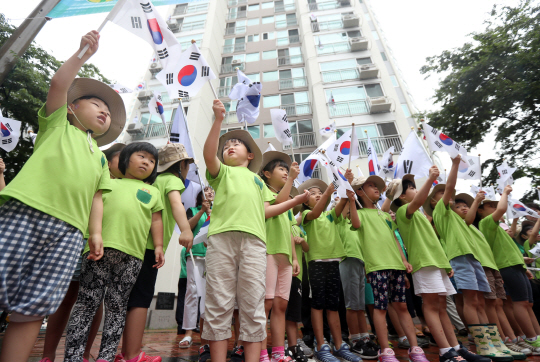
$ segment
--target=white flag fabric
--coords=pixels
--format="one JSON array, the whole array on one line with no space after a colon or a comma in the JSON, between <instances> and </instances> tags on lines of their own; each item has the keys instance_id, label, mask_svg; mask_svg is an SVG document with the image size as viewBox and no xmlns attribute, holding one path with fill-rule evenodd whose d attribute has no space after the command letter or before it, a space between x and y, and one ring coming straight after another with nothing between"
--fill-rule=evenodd
<instances>
[{"instance_id":1,"label":"white flag fabric","mask_svg":"<svg viewBox=\"0 0 540 362\"><path fill-rule=\"evenodd\" d=\"M381 162L379 174L380 177L387 179L393 179L394 174L394 170L393 153L395 153L394 148L394 146L392 146L387 150L386 150L382 157Z\"/></svg>"},{"instance_id":2,"label":"white flag fabric","mask_svg":"<svg viewBox=\"0 0 540 362\"><path fill-rule=\"evenodd\" d=\"M133 90L129 88L118 83L113 83L115 84L110 84L110 87L118 93L121 94L132 93L133 91Z\"/></svg>"},{"instance_id":3,"label":"white flag fabric","mask_svg":"<svg viewBox=\"0 0 540 362\"><path fill-rule=\"evenodd\" d=\"M505 182L510 180L512 182L510 183L506 183L506 185L511 185L513 184L513 180L512 176L516 169L509 166L505 159L500 166L497 166L497 170L499 175L499 183L505 183Z\"/></svg>"},{"instance_id":4,"label":"white flag fabric","mask_svg":"<svg viewBox=\"0 0 540 362\"><path fill-rule=\"evenodd\" d=\"M312 174L315 169L318 162L321 156L320 153L323 150L325 150L333 144L336 140L335 134L334 134L307 157L303 160L299 166L300 170L300 173L297 179L300 184L306 181L311 178Z\"/></svg>"},{"instance_id":5,"label":"white flag fabric","mask_svg":"<svg viewBox=\"0 0 540 362\"><path fill-rule=\"evenodd\" d=\"M268 146L266 150L264 151L267 152L272 151L276 151L276 148L271 144L273 143L268 142Z\"/></svg>"},{"instance_id":6,"label":"white flag fabric","mask_svg":"<svg viewBox=\"0 0 540 362\"><path fill-rule=\"evenodd\" d=\"M310 13L310 17L311 21L317 21L317 17L316 15L312 13L311 15Z\"/></svg>"},{"instance_id":7,"label":"white flag fabric","mask_svg":"<svg viewBox=\"0 0 540 362\"><path fill-rule=\"evenodd\" d=\"M141 91L146 89L146 83L145 81L141 81L143 82L138 83L136 87L137 92L138 91Z\"/></svg>"},{"instance_id":8,"label":"white flag fabric","mask_svg":"<svg viewBox=\"0 0 540 362\"><path fill-rule=\"evenodd\" d=\"M157 11L150 0L141 1L137 0L127 0L122 7L111 21L146 41L152 46L164 68L176 61L181 53L181 47L173 33L168 27L165 21Z\"/></svg>"},{"instance_id":9,"label":"white flag fabric","mask_svg":"<svg viewBox=\"0 0 540 362\"><path fill-rule=\"evenodd\" d=\"M512 219L523 216L529 216L534 218L538 218L540 217L537 212L534 211L526 206L518 200L508 198L508 209L510 218Z\"/></svg>"},{"instance_id":10,"label":"white flag fabric","mask_svg":"<svg viewBox=\"0 0 540 362\"><path fill-rule=\"evenodd\" d=\"M251 80L239 69L237 69L237 74L238 82L234 85L229 94L229 98L232 99L239 99L243 97L247 92L249 88L250 84L252 84Z\"/></svg>"},{"instance_id":11,"label":"white flag fabric","mask_svg":"<svg viewBox=\"0 0 540 362\"><path fill-rule=\"evenodd\" d=\"M440 131L430 126L425 122L423 125L424 130L424 134L427 140L428 146L432 152L438 151L445 152L449 154L451 158L455 158L459 153L462 157L461 164L465 164L467 156L467 150L459 144L446 135Z\"/></svg>"},{"instance_id":12,"label":"white flag fabric","mask_svg":"<svg viewBox=\"0 0 540 362\"><path fill-rule=\"evenodd\" d=\"M187 123L183 110L182 105L180 105L177 109L173 123L171 128L170 143L180 143L184 146L189 157L195 158L193 149L189 135ZM195 163L191 163L189 171L186 179L197 184L200 184L200 180L197 174L197 168ZM198 193L198 192L194 194L193 203L195 206L195 199ZM183 194L182 199L185 205L184 195ZM187 191L187 185L186 185L186 190L184 193Z\"/></svg>"},{"instance_id":13,"label":"white flag fabric","mask_svg":"<svg viewBox=\"0 0 540 362\"><path fill-rule=\"evenodd\" d=\"M208 239L208 237L207 237L210 221L210 216L209 214L207 218L199 230L198 234L194 237L193 241L193 245L195 245L201 243L206 243Z\"/></svg>"},{"instance_id":14,"label":"white flag fabric","mask_svg":"<svg viewBox=\"0 0 540 362\"><path fill-rule=\"evenodd\" d=\"M183 204L186 210L192 207L196 207L196 200L197 196L202 189L201 185L197 182L193 181L188 178L185 178L184 183L185 189L181 196ZM195 177L198 182L198 178L196 175ZM189 173L188 176L189 178Z\"/></svg>"},{"instance_id":15,"label":"white flag fabric","mask_svg":"<svg viewBox=\"0 0 540 362\"><path fill-rule=\"evenodd\" d=\"M352 160L358 159L360 154L359 149L359 145L358 141L354 142L352 139L352 129L345 133L331 145L326 149L326 154L329 159L335 162L338 167L349 161L349 154Z\"/></svg>"},{"instance_id":16,"label":"white flag fabric","mask_svg":"<svg viewBox=\"0 0 540 362\"><path fill-rule=\"evenodd\" d=\"M429 170L433 163L426 153L425 149L416 135L411 131L404 144L394 172L394 178L401 178L406 174L411 174L415 175L415 178L420 178L429 176Z\"/></svg>"},{"instance_id":17,"label":"white flag fabric","mask_svg":"<svg viewBox=\"0 0 540 362\"><path fill-rule=\"evenodd\" d=\"M485 199L493 201L497 201L496 196L495 190L492 186L488 187L482 187L480 190L480 186L472 185L470 191L470 193L474 196L476 196L479 191L482 191L486 194Z\"/></svg>"},{"instance_id":18,"label":"white flag fabric","mask_svg":"<svg viewBox=\"0 0 540 362\"><path fill-rule=\"evenodd\" d=\"M0 146L4 151L9 152L13 150L17 145L19 141L20 135L21 122L13 119L5 118L0 114Z\"/></svg>"},{"instance_id":19,"label":"white flag fabric","mask_svg":"<svg viewBox=\"0 0 540 362\"><path fill-rule=\"evenodd\" d=\"M380 171L380 168L378 163L377 154L376 150L371 141L370 137L368 136L367 150L368 158L368 164L369 174L370 176L374 175L378 175Z\"/></svg>"},{"instance_id":20,"label":"white flag fabric","mask_svg":"<svg viewBox=\"0 0 540 362\"><path fill-rule=\"evenodd\" d=\"M284 145L292 145L293 143L292 136L289 123L287 119L286 111L282 109L270 109L272 123L274 128L276 138Z\"/></svg>"},{"instance_id":21,"label":"white flag fabric","mask_svg":"<svg viewBox=\"0 0 540 362\"><path fill-rule=\"evenodd\" d=\"M248 89L244 96L240 98L237 104L236 112L237 118L239 122L246 122L252 124L256 121L259 115L260 111L260 104L262 85L260 82L256 82L248 85Z\"/></svg>"},{"instance_id":22,"label":"white flag fabric","mask_svg":"<svg viewBox=\"0 0 540 362\"><path fill-rule=\"evenodd\" d=\"M334 133L334 132L336 129L336 124L334 120L330 125L327 126L320 129L319 131L322 136L323 136Z\"/></svg>"},{"instance_id":23,"label":"white flag fabric","mask_svg":"<svg viewBox=\"0 0 540 362\"><path fill-rule=\"evenodd\" d=\"M164 69L156 75L156 78L164 85L172 99L177 98L181 98L195 96L206 82L216 77L195 43L193 43L171 63L170 61Z\"/></svg>"},{"instance_id":24,"label":"white flag fabric","mask_svg":"<svg viewBox=\"0 0 540 362\"><path fill-rule=\"evenodd\" d=\"M36 135L33 131L29 131L28 134L29 137L34 145L35 145L36 137L37 139L37 133Z\"/></svg>"},{"instance_id":25,"label":"white flag fabric","mask_svg":"<svg viewBox=\"0 0 540 362\"><path fill-rule=\"evenodd\" d=\"M323 156L320 161L322 165L326 168L328 177L334 185L335 189L337 192L340 198L347 198L346 190L354 191L352 187L348 181L340 171L338 167L330 161Z\"/></svg>"},{"instance_id":26,"label":"white flag fabric","mask_svg":"<svg viewBox=\"0 0 540 362\"><path fill-rule=\"evenodd\" d=\"M167 126L164 111L163 101L161 95L158 91L154 91L153 96L150 100L148 104L149 112L160 117L165 127Z\"/></svg>"},{"instance_id":27,"label":"white flag fabric","mask_svg":"<svg viewBox=\"0 0 540 362\"><path fill-rule=\"evenodd\" d=\"M458 178L466 180L481 180L482 173L481 170L481 166L480 157L467 155L465 159L467 161L467 165L464 165L464 163L460 162L458 173Z\"/></svg>"},{"instance_id":28,"label":"white flag fabric","mask_svg":"<svg viewBox=\"0 0 540 362\"><path fill-rule=\"evenodd\" d=\"M358 164L357 167L357 171L358 177L364 177L364 176Z\"/></svg>"}]
</instances>

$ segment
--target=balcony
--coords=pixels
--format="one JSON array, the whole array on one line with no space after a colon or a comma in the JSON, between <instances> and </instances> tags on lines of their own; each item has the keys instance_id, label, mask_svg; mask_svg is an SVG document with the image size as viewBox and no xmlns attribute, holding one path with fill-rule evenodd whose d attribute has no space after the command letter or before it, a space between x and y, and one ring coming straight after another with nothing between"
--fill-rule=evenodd
<instances>
[{"instance_id":1,"label":"balcony","mask_svg":"<svg viewBox=\"0 0 540 362\"><path fill-rule=\"evenodd\" d=\"M358 27L360 23L359 18L354 14L346 14L345 16L344 14L342 18L343 22L343 27L345 28L349 28Z\"/></svg>"},{"instance_id":2,"label":"balcony","mask_svg":"<svg viewBox=\"0 0 540 362\"><path fill-rule=\"evenodd\" d=\"M307 115L312 114L311 105L309 102L307 103L292 104L282 105L279 107L284 110L285 110L288 117L297 116Z\"/></svg>"},{"instance_id":3,"label":"balcony","mask_svg":"<svg viewBox=\"0 0 540 362\"><path fill-rule=\"evenodd\" d=\"M316 45L318 55L335 54L340 53L347 52L351 51L351 46L348 40L343 42L339 42L331 44L328 44Z\"/></svg>"},{"instance_id":4,"label":"balcony","mask_svg":"<svg viewBox=\"0 0 540 362\"><path fill-rule=\"evenodd\" d=\"M179 25L177 21L173 20L169 21L167 21L167 25L172 32L175 33L179 31Z\"/></svg>"},{"instance_id":5,"label":"balcony","mask_svg":"<svg viewBox=\"0 0 540 362\"><path fill-rule=\"evenodd\" d=\"M174 16L193 13L205 11L208 9L208 5L210 5L206 2L207 3L198 4L194 2L195 3L191 3L187 6L177 6L174 11L173 16Z\"/></svg>"},{"instance_id":6,"label":"balcony","mask_svg":"<svg viewBox=\"0 0 540 362\"><path fill-rule=\"evenodd\" d=\"M136 133L134 132L127 132L131 134L132 140L136 141L145 139L154 138L159 138L167 136L170 133L172 122L167 122L166 126L161 123L153 123L145 125L140 128L138 128Z\"/></svg>"},{"instance_id":7,"label":"balcony","mask_svg":"<svg viewBox=\"0 0 540 362\"><path fill-rule=\"evenodd\" d=\"M275 24L275 28L278 29L290 27L299 25L298 24L297 19L288 19L290 20L278 21Z\"/></svg>"},{"instance_id":8,"label":"balcony","mask_svg":"<svg viewBox=\"0 0 540 362\"><path fill-rule=\"evenodd\" d=\"M348 116L362 114L369 114L369 108L367 100L354 100L356 101L335 102L335 105L328 104L329 111L330 117L335 117Z\"/></svg>"},{"instance_id":9,"label":"balcony","mask_svg":"<svg viewBox=\"0 0 540 362\"><path fill-rule=\"evenodd\" d=\"M241 34L246 33L246 27L244 26L237 26L234 28L226 28L225 35L230 35Z\"/></svg>"},{"instance_id":10,"label":"balcony","mask_svg":"<svg viewBox=\"0 0 540 362\"><path fill-rule=\"evenodd\" d=\"M303 58L301 54L297 55L295 55L278 57L278 66L285 66L290 65L299 64L303 63Z\"/></svg>"},{"instance_id":11,"label":"balcony","mask_svg":"<svg viewBox=\"0 0 540 362\"><path fill-rule=\"evenodd\" d=\"M224 119L224 123L227 124L235 124L239 123L239 120L238 120L236 111L229 111L228 113L227 111Z\"/></svg>"},{"instance_id":12,"label":"balcony","mask_svg":"<svg viewBox=\"0 0 540 362\"><path fill-rule=\"evenodd\" d=\"M346 69L331 71L325 71L321 72L322 76L323 83L341 82L353 80L359 80L359 70L356 68L349 68L351 69Z\"/></svg>"},{"instance_id":13,"label":"balcony","mask_svg":"<svg viewBox=\"0 0 540 362\"><path fill-rule=\"evenodd\" d=\"M374 64L362 64L364 65L359 65L359 79L362 80L377 78L379 74L379 70L377 66Z\"/></svg>"},{"instance_id":14,"label":"balcony","mask_svg":"<svg viewBox=\"0 0 540 362\"><path fill-rule=\"evenodd\" d=\"M308 83L307 82L307 78L303 77L297 77L299 78L280 79L279 82L279 90L283 90L307 87Z\"/></svg>"},{"instance_id":15,"label":"balcony","mask_svg":"<svg viewBox=\"0 0 540 362\"><path fill-rule=\"evenodd\" d=\"M149 70L151 74L151 79L156 79L156 75L163 70L162 66L158 63L154 63L150 66Z\"/></svg>"},{"instance_id":16,"label":"balcony","mask_svg":"<svg viewBox=\"0 0 540 362\"><path fill-rule=\"evenodd\" d=\"M341 1L329 1L314 3L308 3L309 12L310 11L315 11L328 10L342 8L351 6L351 2L348 0L345 0Z\"/></svg>"},{"instance_id":17,"label":"balcony","mask_svg":"<svg viewBox=\"0 0 540 362\"><path fill-rule=\"evenodd\" d=\"M316 22L311 22L311 27L313 32L327 31L330 30L336 29L340 29L344 28L343 21L341 20L333 20L331 21L325 21L321 22L315 21Z\"/></svg>"},{"instance_id":18,"label":"balcony","mask_svg":"<svg viewBox=\"0 0 540 362\"><path fill-rule=\"evenodd\" d=\"M274 8L274 12L277 13L292 11L296 10L295 4L283 4L285 5L275 6Z\"/></svg>"},{"instance_id":19,"label":"balcony","mask_svg":"<svg viewBox=\"0 0 540 362\"><path fill-rule=\"evenodd\" d=\"M390 136L385 136L370 138L371 142L373 145L378 155L381 155L392 146L394 146L395 154L399 154L402 149L402 141L400 135L394 135ZM367 139L359 139L360 157L368 157L368 152Z\"/></svg>"},{"instance_id":20,"label":"balcony","mask_svg":"<svg viewBox=\"0 0 540 362\"><path fill-rule=\"evenodd\" d=\"M243 4L247 4L247 0L229 0L228 5L229 6L235 6Z\"/></svg>"},{"instance_id":21,"label":"balcony","mask_svg":"<svg viewBox=\"0 0 540 362\"><path fill-rule=\"evenodd\" d=\"M232 45L227 45L223 47L223 53L225 54L237 52L244 52L246 49L246 43L240 43Z\"/></svg>"},{"instance_id":22,"label":"balcony","mask_svg":"<svg viewBox=\"0 0 540 362\"><path fill-rule=\"evenodd\" d=\"M245 18L247 17L247 11L240 11L236 12L228 13L227 20L232 20L236 19Z\"/></svg>"},{"instance_id":23,"label":"balcony","mask_svg":"<svg viewBox=\"0 0 540 362\"><path fill-rule=\"evenodd\" d=\"M316 137L314 132L309 133L293 134L292 133L292 137L293 143L292 148L295 149L301 148L312 147L316 146ZM284 145L283 148L285 150L291 149L291 145Z\"/></svg>"},{"instance_id":24,"label":"balcony","mask_svg":"<svg viewBox=\"0 0 540 362\"><path fill-rule=\"evenodd\" d=\"M281 38L277 38L276 41L276 45L279 46L285 46L291 44L299 44L300 42L300 36L298 35L292 35L290 36Z\"/></svg>"},{"instance_id":25,"label":"balcony","mask_svg":"<svg viewBox=\"0 0 540 362\"><path fill-rule=\"evenodd\" d=\"M231 73L236 72L236 68L238 68L243 71L244 69L244 63L240 62L241 63L229 64L222 64L221 67L221 74L227 73Z\"/></svg>"},{"instance_id":26,"label":"balcony","mask_svg":"<svg viewBox=\"0 0 540 362\"><path fill-rule=\"evenodd\" d=\"M355 37L353 38L349 38L350 47L351 51L363 51L368 49L369 41L364 37Z\"/></svg>"},{"instance_id":27,"label":"balcony","mask_svg":"<svg viewBox=\"0 0 540 362\"><path fill-rule=\"evenodd\" d=\"M232 86L220 86L222 87L218 87L217 91L218 95L218 97L228 97L229 94L232 88Z\"/></svg>"},{"instance_id":28,"label":"balcony","mask_svg":"<svg viewBox=\"0 0 540 362\"><path fill-rule=\"evenodd\" d=\"M173 98L172 101L169 101L173 104L178 103L180 103L180 99L182 103L188 102L190 101L190 97L184 97L182 98Z\"/></svg>"},{"instance_id":29,"label":"balcony","mask_svg":"<svg viewBox=\"0 0 540 362\"><path fill-rule=\"evenodd\" d=\"M179 24L179 32L183 32L195 30L199 29L203 29L205 26L205 20L200 21L187 23L185 23Z\"/></svg>"},{"instance_id":30,"label":"balcony","mask_svg":"<svg viewBox=\"0 0 540 362\"><path fill-rule=\"evenodd\" d=\"M368 102L371 115L372 114L388 112L390 112L392 104L391 99L387 97L368 97Z\"/></svg>"}]
</instances>

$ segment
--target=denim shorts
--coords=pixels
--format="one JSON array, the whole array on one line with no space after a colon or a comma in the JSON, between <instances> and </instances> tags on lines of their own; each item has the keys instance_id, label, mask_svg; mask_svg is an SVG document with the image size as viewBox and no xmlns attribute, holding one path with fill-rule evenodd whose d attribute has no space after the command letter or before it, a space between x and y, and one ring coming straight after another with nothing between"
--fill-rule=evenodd
<instances>
[{"instance_id":1,"label":"denim shorts","mask_svg":"<svg viewBox=\"0 0 540 362\"><path fill-rule=\"evenodd\" d=\"M479 261L475 259L473 255L468 254L456 257L450 260L450 264L454 272L454 279L458 290L474 290L486 293L492 292L484 270Z\"/></svg>"}]
</instances>

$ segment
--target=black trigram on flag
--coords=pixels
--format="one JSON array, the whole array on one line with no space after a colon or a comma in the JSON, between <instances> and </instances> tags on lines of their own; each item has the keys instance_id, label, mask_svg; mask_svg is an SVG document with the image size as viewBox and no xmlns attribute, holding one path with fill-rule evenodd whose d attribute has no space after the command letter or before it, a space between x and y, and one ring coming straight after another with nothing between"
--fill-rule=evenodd
<instances>
[{"instance_id":1,"label":"black trigram on flag","mask_svg":"<svg viewBox=\"0 0 540 362\"><path fill-rule=\"evenodd\" d=\"M6 139L2 140L2 143L3 145L12 143L13 139L11 138Z\"/></svg>"},{"instance_id":2,"label":"black trigram on flag","mask_svg":"<svg viewBox=\"0 0 540 362\"><path fill-rule=\"evenodd\" d=\"M173 73L167 73L166 76L166 84L168 85L173 83L173 79L174 75Z\"/></svg>"},{"instance_id":3,"label":"black trigram on flag","mask_svg":"<svg viewBox=\"0 0 540 362\"><path fill-rule=\"evenodd\" d=\"M152 8L151 4L149 3L145 3L147 4L140 3L140 4L142 8L145 13L149 13L153 11Z\"/></svg>"},{"instance_id":4,"label":"black trigram on flag","mask_svg":"<svg viewBox=\"0 0 540 362\"><path fill-rule=\"evenodd\" d=\"M169 55L167 49L168 48L163 48L162 50L158 50L157 53L160 59L164 59L168 57Z\"/></svg>"},{"instance_id":5,"label":"black trigram on flag","mask_svg":"<svg viewBox=\"0 0 540 362\"><path fill-rule=\"evenodd\" d=\"M184 98L189 97L189 92L187 92L179 90L178 92L179 98Z\"/></svg>"},{"instance_id":6,"label":"black trigram on flag","mask_svg":"<svg viewBox=\"0 0 540 362\"><path fill-rule=\"evenodd\" d=\"M189 59L194 60L198 60L200 56L200 54L195 52L192 52Z\"/></svg>"},{"instance_id":7,"label":"black trigram on flag","mask_svg":"<svg viewBox=\"0 0 540 362\"><path fill-rule=\"evenodd\" d=\"M291 133L289 129L286 129L283 131L288 138L291 138L292 137Z\"/></svg>"},{"instance_id":8,"label":"black trigram on flag","mask_svg":"<svg viewBox=\"0 0 540 362\"><path fill-rule=\"evenodd\" d=\"M282 121L287 122L287 116L285 113L283 117L282 116Z\"/></svg>"},{"instance_id":9,"label":"black trigram on flag","mask_svg":"<svg viewBox=\"0 0 540 362\"><path fill-rule=\"evenodd\" d=\"M437 135L438 131L436 129L432 128L431 131L432 134Z\"/></svg>"},{"instance_id":10,"label":"black trigram on flag","mask_svg":"<svg viewBox=\"0 0 540 362\"><path fill-rule=\"evenodd\" d=\"M9 123L4 123L4 125L8 130L12 132L13 130Z\"/></svg>"},{"instance_id":11,"label":"black trigram on flag","mask_svg":"<svg viewBox=\"0 0 540 362\"><path fill-rule=\"evenodd\" d=\"M135 28L142 29L142 22L140 17L131 17L132 28Z\"/></svg>"},{"instance_id":12,"label":"black trigram on flag","mask_svg":"<svg viewBox=\"0 0 540 362\"><path fill-rule=\"evenodd\" d=\"M209 66L202 66L201 69L201 75L202 77L209 76L209 72L210 70ZM192 54L194 54L193 52Z\"/></svg>"},{"instance_id":13,"label":"black trigram on flag","mask_svg":"<svg viewBox=\"0 0 540 362\"><path fill-rule=\"evenodd\" d=\"M337 156L337 160L340 164L341 163L344 161L344 158L340 156Z\"/></svg>"},{"instance_id":14,"label":"black trigram on flag","mask_svg":"<svg viewBox=\"0 0 540 362\"><path fill-rule=\"evenodd\" d=\"M170 141L174 143L178 143L179 141L179 134L177 133L171 133L170 137Z\"/></svg>"},{"instance_id":15,"label":"black trigram on flag","mask_svg":"<svg viewBox=\"0 0 540 362\"><path fill-rule=\"evenodd\" d=\"M471 171L467 174L471 177L472 177L477 173L475 171Z\"/></svg>"},{"instance_id":16,"label":"black trigram on flag","mask_svg":"<svg viewBox=\"0 0 540 362\"><path fill-rule=\"evenodd\" d=\"M128 90L126 88L122 88L119 90L123 93L128 93Z\"/></svg>"},{"instance_id":17,"label":"black trigram on flag","mask_svg":"<svg viewBox=\"0 0 540 362\"><path fill-rule=\"evenodd\" d=\"M334 147L334 152L336 152L339 148L339 144L335 144Z\"/></svg>"},{"instance_id":18,"label":"black trigram on flag","mask_svg":"<svg viewBox=\"0 0 540 362\"><path fill-rule=\"evenodd\" d=\"M438 141L437 140L434 142L437 147L442 148L443 148L442 144Z\"/></svg>"},{"instance_id":19,"label":"black trigram on flag","mask_svg":"<svg viewBox=\"0 0 540 362\"><path fill-rule=\"evenodd\" d=\"M413 164L413 161L411 160L405 160L404 162L403 160L404 173L407 174L411 173L412 168Z\"/></svg>"}]
</instances>

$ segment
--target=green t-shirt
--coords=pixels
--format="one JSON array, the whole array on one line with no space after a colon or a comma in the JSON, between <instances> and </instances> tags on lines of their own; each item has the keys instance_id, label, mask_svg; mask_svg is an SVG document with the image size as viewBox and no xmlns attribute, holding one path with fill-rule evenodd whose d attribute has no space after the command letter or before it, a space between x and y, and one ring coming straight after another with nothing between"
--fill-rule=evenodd
<instances>
[{"instance_id":1,"label":"green t-shirt","mask_svg":"<svg viewBox=\"0 0 540 362\"><path fill-rule=\"evenodd\" d=\"M521 265L525 268L523 256L512 238L499 226L499 223L494 220L492 215L489 215L480 221L479 228L490 246L494 256L498 269L500 269L516 265Z\"/></svg>"},{"instance_id":2,"label":"green t-shirt","mask_svg":"<svg viewBox=\"0 0 540 362\"><path fill-rule=\"evenodd\" d=\"M346 257L356 258L360 260L364 259L361 249L360 234L357 230L351 230L352 225L350 220L346 218L341 218L342 220L336 225L338 230L343 247L345 251Z\"/></svg>"},{"instance_id":3,"label":"green t-shirt","mask_svg":"<svg viewBox=\"0 0 540 362\"><path fill-rule=\"evenodd\" d=\"M162 216L163 224L163 251L166 251L172 236L176 222L173 215L169 197L168 196L169 192L174 191L178 191L182 194L185 189L185 187L181 179L170 173L164 173L159 175L158 175L153 185L155 187L160 191L163 208ZM154 250L153 239L151 234L148 234L146 249Z\"/></svg>"},{"instance_id":4,"label":"green t-shirt","mask_svg":"<svg viewBox=\"0 0 540 362\"><path fill-rule=\"evenodd\" d=\"M437 203L433 211L433 220L440 238L443 239L446 244L445 250L448 260L452 260L456 257L464 255L472 254L475 259L478 260L476 246L472 238L467 224L460 216L451 209L450 204L446 206L441 198Z\"/></svg>"},{"instance_id":5,"label":"green t-shirt","mask_svg":"<svg viewBox=\"0 0 540 362\"><path fill-rule=\"evenodd\" d=\"M33 154L26 162L15 178L0 192L0 205L13 198L31 207L61 220L75 227L84 233L87 228L93 197L98 190L110 191L110 179L108 166L104 154L99 150L96 141L92 139L94 153L91 152L86 133L69 124L67 117L67 108L65 104L49 116L45 118L45 105L38 112L39 129L34 148Z\"/></svg>"},{"instance_id":6,"label":"green t-shirt","mask_svg":"<svg viewBox=\"0 0 540 362\"><path fill-rule=\"evenodd\" d=\"M529 241L530 240L525 240L523 247L528 257L534 258L535 260L532 264L533 267L538 267L537 264L536 259L537 257L531 253L530 252L531 247ZM540 279L540 271L535 271L534 274L535 279Z\"/></svg>"},{"instance_id":7,"label":"green t-shirt","mask_svg":"<svg viewBox=\"0 0 540 362\"><path fill-rule=\"evenodd\" d=\"M193 256L205 257L206 255L207 248L202 242L195 245L191 249ZM204 212L198 222L194 229L192 230L194 237L198 234L200 229L206 220L208 215ZM188 221L192 217L196 215L201 209L203 205L196 207L188 208ZM188 254L186 258L190 255Z\"/></svg>"},{"instance_id":8,"label":"green t-shirt","mask_svg":"<svg viewBox=\"0 0 540 362\"><path fill-rule=\"evenodd\" d=\"M304 218L311 210L305 210L302 214L302 224L309 239L308 243L310 248L307 254L307 262L314 260L335 259L342 258L346 256L338 231L337 224L341 221L342 215L338 218L335 213L335 209L328 211L323 211L319 217L319 218L309 221Z\"/></svg>"},{"instance_id":9,"label":"green t-shirt","mask_svg":"<svg viewBox=\"0 0 540 362\"><path fill-rule=\"evenodd\" d=\"M381 270L405 270L401 255L392 230L392 220L389 214L382 212L377 209L371 209L363 208L357 211L361 226L357 231L360 235L361 249L363 253L366 273Z\"/></svg>"},{"instance_id":10,"label":"green t-shirt","mask_svg":"<svg viewBox=\"0 0 540 362\"><path fill-rule=\"evenodd\" d=\"M186 261L186 249L184 248L182 248L181 255L181 270L179 278L181 279L183 278L187 278Z\"/></svg>"},{"instance_id":11,"label":"green t-shirt","mask_svg":"<svg viewBox=\"0 0 540 362\"><path fill-rule=\"evenodd\" d=\"M451 268L445 253L428 219L418 211L414 212L410 219L406 217L407 209L407 205L403 205L398 210L396 214L396 221L408 253L408 260L413 268L413 273L424 267L433 266L443 269L450 270Z\"/></svg>"},{"instance_id":12,"label":"green t-shirt","mask_svg":"<svg viewBox=\"0 0 540 362\"><path fill-rule=\"evenodd\" d=\"M301 244L295 244L295 249L299 266L299 270L300 270L299 274L297 277L301 282L302 280L303 267L302 256L303 250ZM302 229L298 226L297 227L296 222L292 227L292 233L294 236L298 236L303 238L307 243L307 236Z\"/></svg>"},{"instance_id":13,"label":"green t-shirt","mask_svg":"<svg viewBox=\"0 0 540 362\"><path fill-rule=\"evenodd\" d=\"M270 202L274 199L271 193L259 176L252 172L246 167L234 167L228 166L222 163L217 177L213 178L207 170L207 179L209 183L215 190L215 196L209 228L208 236L230 231L244 232L249 233L254 235L266 243L265 211L264 202Z\"/></svg>"},{"instance_id":14,"label":"green t-shirt","mask_svg":"<svg viewBox=\"0 0 540 362\"><path fill-rule=\"evenodd\" d=\"M469 227L469 231L471 235L476 246L477 254L478 258L477 259L483 267L487 267L495 270L499 270L495 261L494 256L489 244L484 236L472 223Z\"/></svg>"},{"instance_id":15,"label":"green t-shirt","mask_svg":"<svg viewBox=\"0 0 540 362\"><path fill-rule=\"evenodd\" d=\"M147 237L150 232L152 220L152 214L163 210L160 192L158 189L139 180L129 179L126 178L110 180L111 192L107 193L103 195L103 211L102 232L103 246L116 249L142 260L144 259ZM90 250L88 244L84 249L83 254Z\"/></svg>"},{"instance_id":16,"label":"green t-shirt","mask_svg":"<svg viewBox=\"0 0 540 362\"><path fill-rule=\"evenodd\" d=\"M291 210L274 217L266 219L265 223L266 225L266 234L267 254L273 255L276 254L283 254L287 255L291 264L292 264L292 251L291 230L291 226L296 224L296 220L295 220ZM278 194L273 192L271 192L274 198L274 202Z\"/></svg>"}]
</instances>

